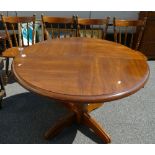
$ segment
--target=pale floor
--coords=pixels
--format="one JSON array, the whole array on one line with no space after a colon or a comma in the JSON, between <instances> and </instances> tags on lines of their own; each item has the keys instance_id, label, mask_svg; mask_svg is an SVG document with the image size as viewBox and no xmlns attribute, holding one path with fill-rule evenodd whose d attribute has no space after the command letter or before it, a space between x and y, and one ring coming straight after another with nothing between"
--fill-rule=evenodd
<instances>
[{"instance_id":1,"label":"pale floor","mask_svg":"<svg viewBox=\"0 0 155 155\"><path fill-rule=\"evenodd\" d=\"M81 126L74 125L71 127L66 129L59 135L53 139L49 141L43 140L43 134L47 128L51 126L54 121L62 115L68 111L63 108L57 103L48 99L38 96L34 94L30 93L22 87L17 83L17 82L13 81L6 86L7 97L4 99L3 108L0 112L0 143L77 143L87 144L96 143L102 143L102 141L85 127ZM155 61L149 61L148 63L150 67L151 74L149 80L144 88L135 94L120 100L115 101L106 103L100 108L92 112L91 115L106 129L107 133L111 136L113 144L124 143L155 143Z\"/></svg>"}]
</instances>

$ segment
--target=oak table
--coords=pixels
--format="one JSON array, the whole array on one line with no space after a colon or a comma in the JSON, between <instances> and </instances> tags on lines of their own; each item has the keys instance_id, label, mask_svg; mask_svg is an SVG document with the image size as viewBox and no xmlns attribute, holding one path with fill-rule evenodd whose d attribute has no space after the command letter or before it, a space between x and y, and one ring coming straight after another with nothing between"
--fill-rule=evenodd
<instances>
[{"instance_id":1,"label":"oak table","mask_svg":"<svg viewBox=\"0 0 155 155\"><path fill-rule=\"evenodd\" d=\"M15 76L20 84L29 90L36 93L59 101L67 107L69 111L65 116L57 121L45 134L45 138L51 138L56 135L65 127L70 125L75 121L84 124L94 131L106 144L111 142L110 138L103 129L88 113L101 106L105 102L122 98L130 95L143 88L149 76L149 68L145 56L139 52L119 44L104 40L85 38L66 38L64 39L54 39L38 43L24 49L24 54L20 54L14 59L12 67Z\"/></svg>"}]
</instances>

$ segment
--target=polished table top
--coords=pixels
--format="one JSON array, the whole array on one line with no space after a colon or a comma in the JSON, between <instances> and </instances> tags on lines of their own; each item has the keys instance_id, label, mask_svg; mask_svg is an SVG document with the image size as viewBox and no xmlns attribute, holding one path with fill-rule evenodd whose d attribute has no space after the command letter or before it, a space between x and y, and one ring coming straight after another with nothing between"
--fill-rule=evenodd
<instances>
[{"instance_id":1,"label":"polished table top","mask_svg":"<svg viewBox=\"0 0 155 155\"><path fill-rule=\"evenodd\" d=\"M145 57L139 52L131 49L122 45L112 42L104 40L84 38L69 38L65 39L55 39L42 42L36 44L32 46L28 47L24 49L24 56L18 55L14 60L12 68L15 75L17 79L23 86L32 91L42 95L50 97L54 99L73 102L92 102L102 102L109 101L121 98L132 94L138 90L143 87L148 78L149 74L149 68Z\"/></svg>"}]
</instances>

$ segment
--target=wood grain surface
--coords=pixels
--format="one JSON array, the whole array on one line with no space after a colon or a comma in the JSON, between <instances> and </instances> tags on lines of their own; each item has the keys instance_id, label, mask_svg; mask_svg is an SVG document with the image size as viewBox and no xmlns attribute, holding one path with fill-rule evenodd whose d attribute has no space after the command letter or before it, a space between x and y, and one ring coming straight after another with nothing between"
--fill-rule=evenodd
<instances>
[{"instance_id":1,"label":"wood grain surface","mask_svg":"<svg viewBox=\"0 0 155 155\"><path fill-rule=\"evenodd\" d=\"M50 40L38 43L24 49L24 56L19 55L14 59L12 67L14 73L16 77L20 84L31 91L35 92L42 95L50 97L54 99L70 102L87 103L102 102L109 101L125 97L132 94L142 88L146 82L149 76L149 68L145 56L140 53L122 45L112 42L98 39L82 38L78 38L55 39Z\"/></svg>"}]
</instances>

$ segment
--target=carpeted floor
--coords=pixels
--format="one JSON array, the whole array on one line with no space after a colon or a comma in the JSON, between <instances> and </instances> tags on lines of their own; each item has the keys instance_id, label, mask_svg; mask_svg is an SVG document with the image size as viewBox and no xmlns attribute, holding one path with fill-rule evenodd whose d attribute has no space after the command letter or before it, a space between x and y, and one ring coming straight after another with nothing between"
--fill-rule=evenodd
<instances>
[{"instance_id":1,"label":"carpeted floor","mask_svg":"<svg viewBox=\"0 0 155 155\"><path fill-rule=\"evenodd\" d=\"M83 144L98 143L104 143L87 128L83 126L74 125L66 129L53 139L48 141L43 138L43 133L61 116L68 111L56 102L29 92L19 85L16 81L12 80L6 87L7 95L3 103L3 107L0 111L0 143L17 143L15 144L24 143L43 143L60 144L68 143L66 144L77 143ZM155 61L148 61L151 72L149 80L144 88L135 94L120 100L105 103L102 107L92 112L91 115L106 129L107 133L111 136L113 144L122 143L155 143Z\"/></svg>"}]
</instances>

